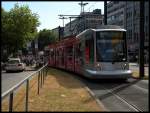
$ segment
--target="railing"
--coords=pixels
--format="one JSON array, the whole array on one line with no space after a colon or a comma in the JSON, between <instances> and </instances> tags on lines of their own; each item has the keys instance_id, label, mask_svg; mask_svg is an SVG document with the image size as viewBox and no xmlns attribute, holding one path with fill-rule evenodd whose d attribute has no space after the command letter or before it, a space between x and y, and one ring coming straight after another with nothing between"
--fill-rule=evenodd
<instances>
[{"instance_id":1,"label":"railing","mask_svg":"<svg viewBox=\"0 0 150 113\"><path fill-rule=\"evenodd\" d=\"M48 68L47 69L48 65L47 63L46 65L45 65L41 68L36 71L37 72L32 73L32 74L21 81L16 85L7 91L2 94L1 97L2 100L1 101L6 97L9 95L9 111L13 111L13 99L14 91L18 89L22 84L26 83L26 92L25 107L25 111L28 111L28 100L29 96L28 98L29 94L29 78L33 77L32 76L37 74L38 78L38 88L37 86L38 90L37 92L39 95L40 87L42 88L42 86L44 83L45 77L47 76Z\"/></svg>"}]
</instances>

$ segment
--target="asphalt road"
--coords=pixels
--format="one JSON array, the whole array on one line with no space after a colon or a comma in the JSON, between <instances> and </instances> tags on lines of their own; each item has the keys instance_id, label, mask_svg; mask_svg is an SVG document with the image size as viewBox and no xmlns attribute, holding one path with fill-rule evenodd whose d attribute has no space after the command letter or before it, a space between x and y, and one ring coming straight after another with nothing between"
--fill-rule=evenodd
<instances>
[{"instance_id":1,"label":"asphalt road","mask_svg":"<svg viewBox=\"0 0 150 113\"><path fill-rule=\"evenodd\" d=\"M34 71L30 71L32 70L28 71L20 72L7 73L4 71L1 72L1 82L2 88L1 86L2 90L1 88L1 93L3 93L8 90L12 87L18 83L26 77L30 75L30 74L36 72Z\"/></svg>"}]
</instances>

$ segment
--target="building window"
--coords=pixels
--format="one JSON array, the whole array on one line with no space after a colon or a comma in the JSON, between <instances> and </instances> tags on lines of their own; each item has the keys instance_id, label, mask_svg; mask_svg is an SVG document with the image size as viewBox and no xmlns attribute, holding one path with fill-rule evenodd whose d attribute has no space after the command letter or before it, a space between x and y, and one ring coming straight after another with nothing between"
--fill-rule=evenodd
<instances>
[{"instance_id":1,"label":"building window","mask_svg":"<svg viewBox=\"0 0 150 113\"><path fill-rule=\"evenodd\" d=\"M115 4L116 4L120 3L117 1L112 2Z\"/></svg>"},{"instance_id":2,"label":"building window","mask_svg":"<svg viewBox=\"0 0 150 113\"><path fill-rule=\"evenodd\" d=\"M148 16L145 17L145 22L148 23Z\"/></svg>"}]
</instances>

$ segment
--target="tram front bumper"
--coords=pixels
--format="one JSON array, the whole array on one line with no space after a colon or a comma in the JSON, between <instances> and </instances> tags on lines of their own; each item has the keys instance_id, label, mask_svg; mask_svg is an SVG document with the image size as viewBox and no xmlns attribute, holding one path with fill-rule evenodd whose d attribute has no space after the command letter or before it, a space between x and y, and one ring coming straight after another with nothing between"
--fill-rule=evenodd
<instances>
[{"instance_id":1,"label":"tram front bumper","mask_svg":"<svg viewBox=\"0 0 150 113\"><path fill-rule=\"evenodd\" d=\"M121 70L107 71L100 71L90 70L86 69L84 73L84 75L90 78L104 78L105 79L110 78L110 79L114 78L118 78L122 79L123 78L124 79L133 77L132 76L132 71L130 70Z\"/></svg>"}]
</instances>

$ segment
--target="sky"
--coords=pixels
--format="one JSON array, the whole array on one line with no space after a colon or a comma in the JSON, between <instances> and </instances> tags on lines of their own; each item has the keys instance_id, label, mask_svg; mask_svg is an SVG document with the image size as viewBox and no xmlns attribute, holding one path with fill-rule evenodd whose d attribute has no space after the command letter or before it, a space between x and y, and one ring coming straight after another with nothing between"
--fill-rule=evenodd
<instances>
[{"instance_id":1,"label":"sky","mask_svg":"<svg viewBox=\"0 0 150 113\"><path fill-rule=\"evenodd\" d=\"M2 1L1 4L5 11L9 11L12 7L13 8L15 3L18 3L20 7L21 6L24 5L28 5L32 12L33 13L37 13L39 16L40 25L37 29L39 30L37 31L44 29L53 29L59 26L63 26L63 21L61 18L60 20L58 15L62 14L67 15L79 15L81 11L81 6L77 3L80 3L80 1L70 1L54 2L55 1L51 2L50 1L42 2L36 2L32 1L28 2L20 2L14 1L10 2L8 1L6 2ZM95 9L100 9L102 10L102 14L104 14L104 3L102 1L98 2L99 1L95 1L89 2L91 1L86 1L82 3L89 3L84 7L84 11L87 12L91 12ZM64 24L66 24L70 21L69 18L64 20Z\"/></svg>"}]
</instances>

